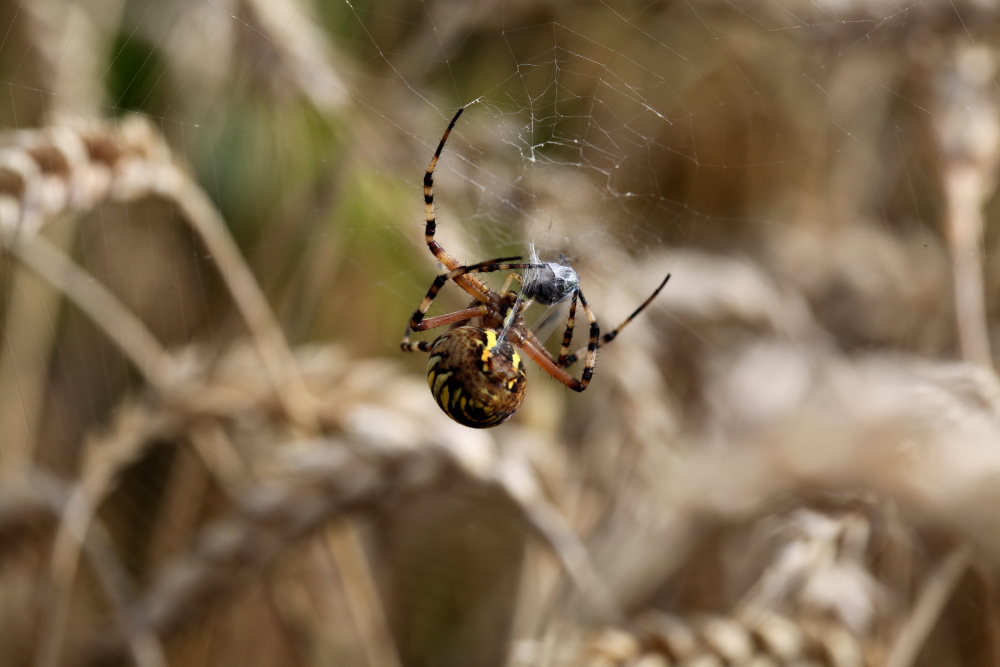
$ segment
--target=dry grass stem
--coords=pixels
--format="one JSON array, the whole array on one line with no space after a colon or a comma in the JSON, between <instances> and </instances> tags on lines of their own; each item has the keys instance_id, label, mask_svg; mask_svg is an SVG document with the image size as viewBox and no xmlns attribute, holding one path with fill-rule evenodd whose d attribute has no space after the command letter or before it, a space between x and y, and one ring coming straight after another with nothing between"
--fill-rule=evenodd
<instances>
[{"instance_id":1,"label":"dry grass stem","mask_svg":"<svg viewBox=\"0 0 1000 667\"><path fill-rule=\"evenodd\" d=\"M114 486L117 477L128 464L138 459L155 439L156 435L165 431L169 422L153 418L140 408L123 410L113 431L100 442L87 443L93 458L86 463L84 474L59 514L60 519L53 546L50 567L52 590L49 601L49 612L40 632L42 639L36 659L38 667L56 666L61 663L65 630L69 617L72 592L79 568L81 551L88 542L101 503ZM146 630L135 628L143 636Z\"/></svg>"},{"instance_id":2,"label":"dry grass stem","mask_svg":"<svg viewBox=\"0 0 1000 667\"><path fill-rule=\"evenodd\" d=\"M930 576L913 609L900 631L883 664L887 667L909 667L914 664L928 636L939 619L944 608L971 562L972 551L968 545L959 545L950 552Z\"/></svg>"},{"instance_id":3,"label":"dry grass stem","mask_svg":"<svg viewBox=\"0 0 1000 667\"><path fill-rule=\"evenodd\" d=\"M39 429L50 366L49 361L56 338L59 307L62 298L58 287L24 267L16 267L9 278L14 288L8 301L4 320L5 344L0 354L0 402L0 414L7 415L0 425L0 439L4 444L2 452L2 470L7 479L17 480L34 461L34 448L39 436ZM72 238L74 224L65 224L57 231L65 238Z\"/></svg>"},{"instance_id":4,"label":"dry grass stem","mask_svg":"<svg viewBox=\"0 0 1000 667\"><path fill-rule=\"evenodd\" d=\"M342 111L348 98L347 85L336 64L336 53L312 16L308 4L295 0L223 0L207 6L191 3L182 6L180 15L163 41L172 61L186 73L186 88L204 93L191 95L199 114L214 115L219 111L205 104L216 90L249 86L255 94L272 96L281 103L294 95L300 96L325 115ZM231 20L220 21L220 15Z\"/></svg>"},{"instance_id":5,"label":"dry grass stem","mask_svg":"<svg viewBox=\"0 0 1000 667\"><path fill-rule=\"evenodd\" d=\"M317 434L318 428L314 400L306 388L283 333L261 289L228 231L224 221L204 193L194 182L185 181L184 186L171 193L193 228L199 235L212 257L247 325L263 362L274 384L275 393L292 419L301 425L307 434Z\"/></svg>"},{"instance_id":6,"label":"dry grass stem","mask_svg":"<svg viewBox=\"0 0 1000 667\"><path fill-rule=\"evenodd\" d=\"M10 252L68 298L82 311L112 340L153 387L164 390L170 386L171 379L176 378L176 363L143 323L108 290L99 282L41 236L37 236L29 240L22 240L10 248Z\"/></svg>"},{"instance_id":7,"label":"dry grass stem","mask_svg":"<svg viewBox=\"0 0 1000 667\"><path fill-rule=\"evenodd\" d=\"M982 254L984 241L981 211L995 185L997 164L1000 157L1000 122L990 72L994 54L988 45L959 45L954 48L951 57L939 74L944 110L938 122L938 135L944 157L944 184L948 204L949 238L951 245L956 314L963 359L989 366L993 365L986 311Z\"/></svg>"},{"instance_id":8,"label":"dry grass stem","mask_svg":"<svg viewBox=\"0 0 1000 667\"><path fill-rule=\"evenodd\" d=\"M49 221L66 212L83 213L108 197L125 202L157 194L174 202L203 242L239 308L285 408L308 429L315 433L315 417L282 333L254 277L229 234L224 222L203 192L173 160L166 145L147 123L131 117L116 132L101 124L71 122L46 130L21 132L7 138L8 147L0 150L0 223L8 247L16 253L27 253L25 261L35 262L35 270L49 270L45 278L73 287L74 294L79 293L80 271L65 276L57 272L58 259L50 251L21 248ZM112 336L112 340L134 346L123 350L152 379L163 381L162 355L152 354L151 341L138 332L137 323L120 312L116 315L129 325L126 337ZM107 316L108 299L91 294L88 306L101 308ZM97 326L113 326L114 319L96 319Z\"/></svg>"},{"instance_id":9,"label":"dry grass stem","mask_svg":"<svg viewBox=\"0 0 1000 667\"><path fill-rule=\"evenodd\" d=\"M340 574L356 628L360 636L369 667L400 667L400 661L375 582L358 534L349 520L342 519L333 523L326 531L326 542Z\"/></svg>"},{"instance_id":10,"label":"dry grass stem","mask_svg":"<svg viewBox=\"0 0 1000 667\"><path fill-rule=\"evenodd\" d=\"M125 640L130 656L137 667L168 667L169 663L159 638L136 622L134 617L135 593L128 573L118 560L105 530L98 524L84 540L89 564L94 570L106 596L113 606L117 628ZM60 665L59 652L62 638L57 634L51 637L52 644L42 644L47 648L38 651L36 665ZM54 611L54 615L67 613L67 606Z\"/></svg>"},{"instance_id":11,"label":"dry grass stem","mask_svg":"<svg viewBox=\"0 0 1000 667\"><path fill-rule=\"evenodd\" d=\"M554 553L573 586L573 590L583 601L581 615L609 622L620 620L623 612L614 594L596 568L589 553L562 513L545 500L528 466L509 463L501 468L501 482L512 498L517 501L527 522Z\"/></svg>"}]
</instances>

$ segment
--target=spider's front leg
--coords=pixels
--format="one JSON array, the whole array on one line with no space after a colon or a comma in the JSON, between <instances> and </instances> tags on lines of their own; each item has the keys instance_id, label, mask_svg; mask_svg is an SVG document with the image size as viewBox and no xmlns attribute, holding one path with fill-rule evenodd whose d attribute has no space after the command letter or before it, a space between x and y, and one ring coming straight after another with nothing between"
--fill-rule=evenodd
<instances>
[{"instance_id":1,"label":"spider's front leg","mask_svg":"<svg viewBox=\"0 0 1000 667\"><path fill-rule=\"evenodd\" d=\"M453 270L458 268L458 262L439 245L435 238L436 230L436 218L434 209L433 176L435 168L450 134L465 108L459 108L447 127L426 170L423 181L425 209L425 240L428 247L437 260L441 262L445 267ZM483 287L479 282L473 279L472 284L478 287Z\"/></svg>"},{"instance_id":2,"label":"spider's front leg","mask_svg":"<svg viewBox=\"0 0 1000 667\"><path fill-rule=\"evenodd\" d=\"M504 270L518 266L508 263L514 260L520 259L520 257L507 257L488 261L468 266L461 266L449 272L436 276L423 300L411 317L409 324L409 328L414 331L420 331L441 325L421 326L423 319L431 304L447 281L474 272L486 272ZM485 305L490 304L490 298L483 294L467 290Z\"/></svg>"},{"instance_id":3,"label":"spider's front leg","mask_svg":"<svg viewBox=\"0 0 1000 667\"><path fill-rule=\"evenodd\" d=\"M411 317L400 345L402 351L430 351L430 344L410 343L410 334L415 331L424 331L455 322L488 315L491 302L490 297L485 294L475 291L463 284L457 283L477 299L484 302L480 305L433 318L424 319L425 314L445 283L470 273L500 271L533 265L513 264L509 263L522 258L518 256L493 259L470 266L461 266L449 272L436 276L423 300Z\"/></svg>"}]
</instances>

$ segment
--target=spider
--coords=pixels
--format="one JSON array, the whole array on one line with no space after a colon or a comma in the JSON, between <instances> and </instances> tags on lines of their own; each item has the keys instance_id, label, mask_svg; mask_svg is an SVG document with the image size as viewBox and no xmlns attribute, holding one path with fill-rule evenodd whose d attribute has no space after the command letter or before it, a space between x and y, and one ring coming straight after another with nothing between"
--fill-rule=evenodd
<instances>
[{"instance_id":1,"label":"spider","mask_svg":"<svg viewBox=\"0 0 1000 667\"><path fill-rule=\"evenodd\" d=\"M430 251L447 271L437 276L417 309L409 320L401 345L403 351L431 352L427 367L428 384L437 403L454 421L472 428L489 428L500 424L510 418L523 401L526 383L525 366L519 351L568 388L581 393L587 388L593 376L598 348L614 340L620 331L648 306L670 278L669 274L643 303L614 330L601 336L600 328L581 289L576 271L560 262L518 262L522 257L505 257L463 266L435 240L436 226L433 196L433 173L448 137L464 109L460 108L447 127L425 173L423 181L426 223L425 240ZM523 320L522 313L534 300L548 306L568 300L570 307L558 358L553 358ZM429 307L442 288L450 279L474 298L469 307L449 314L426 318ZM569 353L578 302L582 308L589 324L589 343L574 354ZM489 289L476 274L511 270L499 292ZM452 327L432 342L410 342L411 332L433 329L445 325ZM565 371L585 352L586 356L581 378L577 379ZM519 292L510 289L515 279L519 284ZM468 323L477 318L482 326L473 326Z\"/></svg>"}]
</instances>

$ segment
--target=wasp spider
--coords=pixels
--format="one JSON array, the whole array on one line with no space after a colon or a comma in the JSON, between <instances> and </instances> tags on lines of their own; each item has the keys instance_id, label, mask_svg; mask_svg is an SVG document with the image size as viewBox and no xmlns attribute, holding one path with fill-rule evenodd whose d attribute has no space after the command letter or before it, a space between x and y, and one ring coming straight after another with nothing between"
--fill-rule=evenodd
<instances>
[{"instance_id":1,"label":"wasp spider","mask_svg":"<svg viewBox=\"0 0 1000 667\"><path fill-rule=\"evenodd\" d=\"M587 388L593 375L598 347L614 339L657 295L669 279L669 274L646 300L614 330L601 336L599 326L579 285L579 278L575 270L561 263L519 262L520 257L499 258L471 265L462 265L435 240L436 224L433 202L433 173L448 137L463 110L459 109L445 131L424 176L425 239L429 249L448 272L437 276L407 326L401 345L402 350L429 352L428 383L436 401L448 416L459 423L474 428L488 428L504 422L517 410L523 400L526 380L521 352L561 383L580 393ZM534 301L547 305L554 305L567 299L572 300L558 359L554 359L524 322L521 314ZM426 318L427 311L440 290L450 279L474 298L470 307L448 314ZM579 380L566 371L584 352L583 348L573 355L569 353L578 301L589 322L589 341L585 349L585 364ZM476 274L511 270L499 292L489 289ZM429 330L449 324L450 329L432 342L410 342L411 332ZM516 279L520 291L510 289ZM478 318L479 326L469 324Z\"/></svg>"}]
</instances>

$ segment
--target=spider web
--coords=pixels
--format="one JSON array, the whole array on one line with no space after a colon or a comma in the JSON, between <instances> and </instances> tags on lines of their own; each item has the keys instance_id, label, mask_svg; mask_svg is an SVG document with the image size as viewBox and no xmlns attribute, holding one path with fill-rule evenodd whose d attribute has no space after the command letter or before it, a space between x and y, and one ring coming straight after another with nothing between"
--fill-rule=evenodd
<instances>
[{"instance_id":1,"label":"spider web","mask_svg":"<svg viewBox=\"0 0 1000 667\"><path fill-rule=\"evenodd\" d=\"M361 39L392 85L402 86L423 113L443 127L455 106L468 106L439 167L440 239L466 260L520 253L532 241L544 260L565 254L588 269L586 281L608 284L637 281L655 286L656 276L640 276L607 246L638 256L684 248L753 256L779 278L806 284L807 296L818 302L841 281L863 294L853 306L875 306L880 288L899 296L900 271L919 268L923 259L935 267L947 259L941 211L927 205L940 186L933 165L947 140L936 123L955 102L932 55L975 45L963 7L924 3L902 4L803 3L653 3L622 8L600 3L586 7L548 7L543 17L499 7L490 16L453 14L450 6L425 5L407 24L408 38L386 43L378 36L405 19L351 8L348 18L364 27ZM923 350L946 343L918 331L922 317L915 311L896 326L875 320L855 328L838 305L820 313L842 344L851 347L885 343ZM824 260L810 268L815 257L845 246L842 261L862 247L864 279L851 279L841 261ZM373 102L371 110L393 125L407 122ZM619 301L601 317L620 319L632 308ZM431 152L438 134L430 130L416 138ZM419 230L400 241L420 252ZM973 297L958 306L959 318L977 308ZM928 25L939 20L950 27L931 38ZM480 19L492 26L485 34L468 30Z\"/></svg>"},{"instance_id":2,"label":"spider web","mask_svg":"<svg viewBox=\"0 0 1000 667\"><path fill-rule=\"evenodd\" d=\"M447 120L459 105L468 107L442 159L437 180L441 241L465 261L525 252L532 241L545 261L564 254L589 269L588 281L657 283L600 250L608 245L635 255L690 246L741 253L750 247L780 275L801 271L771 240L804 233L820 246L831 228L888 241L878 252L906 252L895 242L940 248L940 214L926 193L936 186L934 168L913 158L940 152L933 121L942 104L930 53L951 48L949 40L976 43L971 31L990 18L951 3L648 3L620 7L604 3L530 8L499 3L474 9L430 2L404 9L338 1L311 7L286 0L178 2L163 0L110 3L114 10L97 19L86 3L52 0L29 7L13 3L5 52L12 100L6 116L14 127L41 121L54 110L97 117L137 110L156 122L220 206L245 247L258 256L259 276L267 289L302 290L294 258L304 244L345 234L398 266L403 256L422 253L421 222L402 198L420 203L419 176ZM291 209L325 197L323 177L363 194L334 165L346 156L374 190L391 192L379 214L397 219L380 227L347 211L331 222L329 202L314 218ZM336 322L347 312L313 284L306 295L287 298L302 322L296 338L354 334ZM359 276L378 286L370 296L398 315L421 289L409 289L415 272L412 262L399 271L362 269ZM340 257L325 280L351 281ZM33 56L50 80L26 72ZM620 317L630 309L624 302L602 317ZM274 218L299 217L278 233Z\"/></svg>"}]
</instances>

